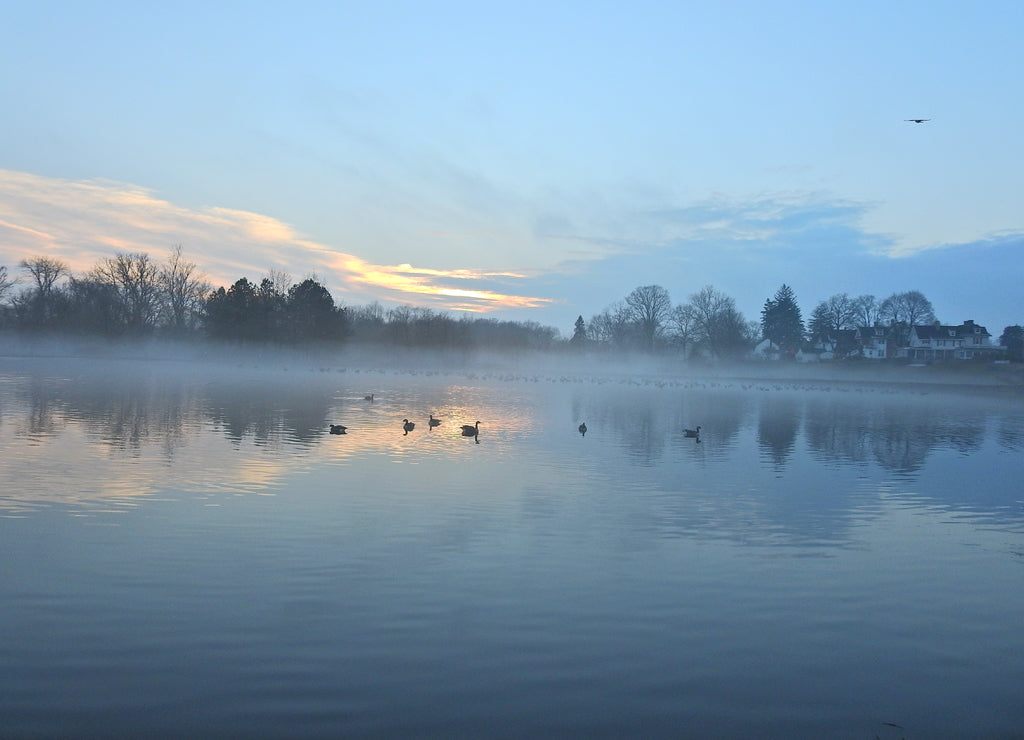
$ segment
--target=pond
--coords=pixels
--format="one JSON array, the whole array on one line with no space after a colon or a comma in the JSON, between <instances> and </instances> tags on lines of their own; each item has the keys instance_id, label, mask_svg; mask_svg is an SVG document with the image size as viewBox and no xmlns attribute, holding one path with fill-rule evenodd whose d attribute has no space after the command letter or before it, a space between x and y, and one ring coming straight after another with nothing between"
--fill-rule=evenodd
<instances>
[{"instance_id":1,"label":"pond","mask_svg":"<svg viewBox=\"0 0 1024 740\"><path fill-rule=\"evenodd\" d=\"M0 710L2 736L471 737L852 737L1019 736L1024 729L1024 493L1024 402L967 388L816 382L523 368L377 370L331 362L284 365L4 358L0 360ZM478 435L465 436L460 426L480 421Z\"/></svg>"}]
</instances>

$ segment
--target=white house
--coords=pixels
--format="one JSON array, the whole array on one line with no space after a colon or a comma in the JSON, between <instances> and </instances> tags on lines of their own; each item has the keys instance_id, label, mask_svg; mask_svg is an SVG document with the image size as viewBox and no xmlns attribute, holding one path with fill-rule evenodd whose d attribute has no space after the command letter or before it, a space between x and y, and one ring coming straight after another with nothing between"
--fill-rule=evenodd
<instances>
[{"instance_id":1,"label":"white house","mask_svg":"<svg viewBox=\"0 0 1024 740\"><path fill-rule=\"evenodd\" d=\"M856 339L860 346L860 352L863 357L871 359L884 359L890 356L889 345L890 333L888 327L876 326L867 327L857 327Z\"/></svg>"},{"instance_id":2,"label":"white house","mask_svg":"<svg viewBox=\"0 0 1024 740\"><path fill-rule=\"evenodd\" d=\"M983 357L995 357L999 352L999 348L992 345L990 340L991 336L985 327L975 324L973 320L966 320L963 324L956 326L934 325L916 325L911 327L906 351L908 358L918 360L968 360Z\"/></svg>"}]
</instances>

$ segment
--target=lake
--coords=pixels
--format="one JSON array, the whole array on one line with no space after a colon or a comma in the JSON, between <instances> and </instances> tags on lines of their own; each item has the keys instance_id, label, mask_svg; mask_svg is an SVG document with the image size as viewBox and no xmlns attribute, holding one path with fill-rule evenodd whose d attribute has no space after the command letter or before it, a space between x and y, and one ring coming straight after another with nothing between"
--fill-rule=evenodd
<instances>
[{"instance_id":1,"label":"lake","mask_svg":"<svg viewBox=\"0 0 1024 740\"><path fill-rule=\"evenodd\" d=\"M786 737L1024 737L1024 403L1017 395L956 387L747 379L701 375L487 366L382 370L330 361L208 363L0 357L0 737ZM463 436L460 427L480 420L478 436Z\"/></svg>"}]
</instances>

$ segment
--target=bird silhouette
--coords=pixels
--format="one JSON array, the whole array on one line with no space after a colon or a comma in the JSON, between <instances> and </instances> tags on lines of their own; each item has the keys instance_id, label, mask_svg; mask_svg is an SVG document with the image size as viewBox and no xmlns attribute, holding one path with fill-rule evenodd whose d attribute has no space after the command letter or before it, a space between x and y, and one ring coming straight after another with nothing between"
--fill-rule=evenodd
<instances>
[{"instance_id":1,"label":"bird silhouette","mask_svg":"<svg viewBox=\"0 0 1024 740\"><path fill-rule=\"evenodd\" d=\"M415 423L411 422L407 419L403 419L403 428L405 433L407 434L412 431L413 431L415 427Z\"/></svg>"},{"instance_id":2,"label":"bird silhouette","mask_svg":"<svg viewBox=\"0 0 1024 740\"><path fill-rule=\"evenodd\" d=\"M918 124L932 120L930 119L903 119L907 122L913 122L917 124Z\"/></svg>"},{"instance_id":3,"label":"bird silhouette","mask_svg":"<svg viewBox=\"0 0 1024 740\"><path fill-rule=\"evenodd\" d=\"M584 422L579 425L578 430L579 431L581 435L585 436L587 429L585 422Z\"/></svg>"},{"instance_id":4,"label":"bird silhouette","mask_svg":"<svg viewBox=\"0 0 1024 740\"><path fill-rule=\"evenodd\" d=\"M431 428L438 426L442 421L438 419L435 419L431 413L429 417L428 427Z\"/></svg>"},{"instance_id":5,"label":"bird silhouette","mask_svg":"<svg viewBox=\"0 0 1024 740\"><path fill-rule=\"evenodd\" d=\"M330 424L330 434L346 434L347 427L342 425Z\"/></svg>"},{"instance_id":6,"label":"bird silhouette","mask_svg":"<svg viewBox=\"0 0 1024 740\"><path fill-rule=\"evenodd\" d=\"M369 401L373 401L374 399L374 394L371 393L371 394L364 396L364 400Z\"/></svg>"},{"instance_id":7,"label":"bird silhouette","mask_svg":"<svg viewBox=\"0 0 1024 740\"><path fill-rule=\"evenodd\" d=\"M475 425L462 425L461 430L462 435L467 437L472 436L477 436L479 431L479 426L480 422L479 420L475 422Z\"/></svg>"},{"instance_id":8,"label":"bird silhouette","mask_svg":"<svg viewBox=\"0 0 1024 740\"><path fill-rule=\"evenodd\" d=\"M700 434L701 426L697 425L696 429L684 429L684 436L687 438L699 438Z\"/></svg>"}]
</instances>

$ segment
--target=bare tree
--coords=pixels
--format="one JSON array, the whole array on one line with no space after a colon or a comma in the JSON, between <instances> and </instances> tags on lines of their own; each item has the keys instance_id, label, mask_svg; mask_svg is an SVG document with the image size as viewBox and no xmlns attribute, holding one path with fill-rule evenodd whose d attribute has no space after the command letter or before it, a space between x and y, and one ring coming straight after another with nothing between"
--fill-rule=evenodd
<instances>
[{"instance_id":1,"label":"bare tree","mask_svg":"<svg viewBox=\"0 0 1024 740\"><path fill-rule=\"evenodd\" d=\"M92 271L91 278L115 288L120 301L124 327L130 332L141 333L153 326L156 318L160 293L159 270L146 253L118 253L115 257L102 260Z\"/></svg>"},{"instance_id":2,"label":"bare tree","mask_svg":"<svg viewBox=\"0 0 1024 740\"><path fill-rule=\"evenodd\" d=\"M35 283L39 296L49 297L60 278L70 275L66 263L59 259L47 257L36 257L31 259L22 260L20 266L29 273Z\"/></svg>"},{"instance_id":3,"label":"bare tree","mask_svg":"<svg viewBox=\"0 0 1024 740\"><path fill-rule=\"evenodd\" d=\"M858 326L872 327L879 319L878 304L874 295L868 294L864 294L853 299L853 306L855 313L855 320Z\"/></svg>"},{"instance_id":4,"label":"bare tree","mask_svg":"<svg viewBox=\"0 0 1024 740\"><path fill-rule=\"evenodd\" d=\"M734 300L709 285L697 293L691 295L689 305L693 313L695 338L712 356L721 357L739 354L746 348L750 341L750 327L740 312L736 309Z\"/></svg>"},{"instance_id":5,"label":"bare tree","mask_svg":"<svg viewBox=\"0 0 1024 740\"><path fill-rule=\"evenodd\" d=\"M657 285L649 285L636 288L624 299L631 319L637 324L646 349L652 350L657 336L672 310L671 300L666 289Z\"/></svg>"},{"instance_id":6,"label":"bare tree","mask_svg":"<svg viewBox=\"0 0 1024 740\"><path fill-rule=\"evenodd\" d=\"M885 299L879 307L879 314L881 318L887 320L892 324L904 324L910 326L936 323L936 317L931 302L919 291L914 290L902 293L896 293Z\"/></svg>"},{"instance_id":7,"label":"bare tree","mask_svg":"<svg viewBox=\"0 0 1024 740\"><path fill-rule=\"evenodd\" d=\"M636 337L636 325L632 318L630 310L623 301L619 301L603 311L603 312L592 317L589 323L589 330L592 338L601 343L620 349L626 349Z\"/></svg>"},{"instance_id":8,"label":"bare tree","mask_svg":"<svg viewBox=\"0 0 1024 740\"><path fill-rule=\"evenodd\" d=\"M20 267L31 276L34 285L23 290L13 299L15 314L23 325L39 329L48 328L55 328L61 323L60 319L65 307L64 295L57 284L60 279L71 275L65 262L55 258L42 256L20 261Z\"/></svg>"},{"instance_id":9,"label":"bare tree","mask_svg":"<svg viewBox=\"0 0 1024 740\"><path fill-rule=\"evenodd\" d=\"M681 352L685 355L689 347L695 343L697 337L696 326L696 312L693 306L687 304L674 307L669 317L668 323L672 341L679 346Z\"/></svg>"},{"instance_id":10,"label":"bare tree","mask_svg":"<svg viewBox=\"0 0 1024 740\"><path fill-rule=\"evenodd\" d=\"M8 272L6 266L0 266L0 302L3 302L4 297L15 284L17 279L8 278Z\"/></svg>"},{"instance_id":11,"label":"bare tree","mask_svg":"<svg viewBox=\"0 0 1024 740\"><path fill-rule=\"evenodd\" d=\"M197 270L196 264L182 258L182 248L180 244L173 247L164 265L160 267L157 278L162 300L163 321L170 330L178 332L195 327L205 302L205 298L212 290L210 285Z\"/></svg>"},{"instance_id":12,"label":"bare tree","mask_svg":"<svg viewBox=\"0 0 1024 740\"><path fill-rule=\"evenodd\" d=\"M845 293L834 295L818 304L812 313L808 328L808 332L811 338L828 334L834 334L837 330L855 328L858 320L858 310L855 300L851 298Z\"/></svg>"},{"instance_id":13,"label":"bare tree","mask_svg":"<svg viewBox=\"0 0 1024 740\"><path fill-rule=\"evenodd\" d=\"M285 271L274 269L270 269L263 281L269 281L269 285L272 286L274 292L283 296L286 296L292 284L291 276ZM311 275L310 278L316 280L317 278Z\"/></svg>"}]
</instances>

